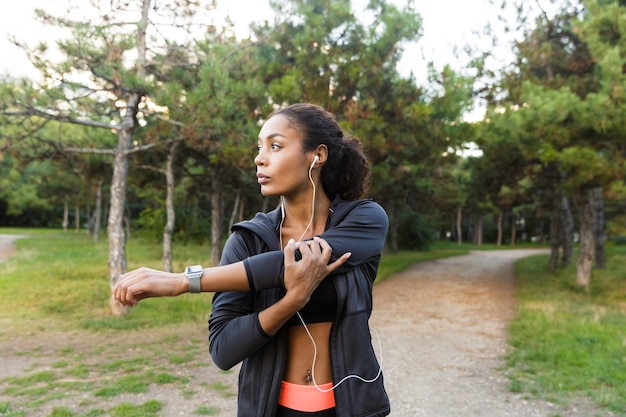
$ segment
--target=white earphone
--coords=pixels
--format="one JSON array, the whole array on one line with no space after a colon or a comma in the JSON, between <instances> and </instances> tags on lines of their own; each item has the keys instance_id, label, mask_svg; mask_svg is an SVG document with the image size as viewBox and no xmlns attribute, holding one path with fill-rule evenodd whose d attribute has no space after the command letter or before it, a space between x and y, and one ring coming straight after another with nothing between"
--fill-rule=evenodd
<instances>
[{"instance_id":1,"label":"white earphone","mask_svg":"<svg viewBox=\"0 0 626 417\"><path fill-rule=\"evenodd\" d=\"M316 155L313 160L312 165L311 163L310 169L313 169L314 165L319 161L319 157Z\"/></svg>"}]
</instances>

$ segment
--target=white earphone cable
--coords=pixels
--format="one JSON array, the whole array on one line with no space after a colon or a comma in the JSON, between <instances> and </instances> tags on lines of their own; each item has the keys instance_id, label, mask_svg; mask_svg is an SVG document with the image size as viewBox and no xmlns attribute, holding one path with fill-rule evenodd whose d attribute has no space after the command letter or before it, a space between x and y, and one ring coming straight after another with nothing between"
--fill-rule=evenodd
<instances>
[{"instance_id":1,"label":"white earphone cable","mask_svg":"<svg viewBox=\"0 0 626 417\"><path fill-rule=\"evenodd\" d=\"M315 377L315 367L317 356L317 345L304 320L299 312L296 312L306 332L312 343L314 350L311 373L312 381L317 390L321 392L329 392L335 389L342 383L351 378L356 378L366 383L373 383L381 376L383 360L382 355L382 345L380 337L378 333L374 328L370 328L375 334L378 340L380 360L380 365L377 373L375 377L371 379L367 379L358 375L354 374L347 375L331 387L327 389L323 389L318 386ZM316 185L312 178L312 170L316 161L315 158L309 169L308 174L309 179L313 187L313 193L311 206L311 217L307 226L298 240L300 242L313 223L315 210ZM281 208L282 218L279 227L279 240L281 249L283 248L282 231L282 226L285 220L284 199L281 195Z\"/></svg>"},{"instance_id":2,"label":"white earphone cable","mask_svg":"<svg viewBox=\"0 0 626 417\"><path fill-rule=\"evenodd\" d=\"M319 392L329 392L337 388L342 383L351 378L355 378L367 383L373 383L379 378L382 373L383 360L382 353L382 343L379 334L374 328L369 327L375 334L377 336L379 348L380 362L378 371L375 377L371 379L367 379L361 376L354 374L347 375L338 382L328 389L324 389L318 386L315 377L315 367L317 355L317 348L316 343L299 312L296 312L301 322L313 345L314 352L311 372L312 382Z\"/></svg>"},{"instance_id":3,"label":"white earphone cable","mask_svg":"<svg viewBox=\"0 0 626 417\"><path fill-rule=\"evenodd\" d=\"M315 183L312 178L312 171L315 160L314 160L309 169L308 173L309 181L311 182L313 189L312 201L311 206L311 217L309 222L303 232L298 241L301 241L311 226L313 222L315 213L315 207L316 187ZM284 199L281 195L281 210L282 218L279 227L279 240L281 249L283 249L282 228L285 218Z\"/></svg>"}]
</instances>

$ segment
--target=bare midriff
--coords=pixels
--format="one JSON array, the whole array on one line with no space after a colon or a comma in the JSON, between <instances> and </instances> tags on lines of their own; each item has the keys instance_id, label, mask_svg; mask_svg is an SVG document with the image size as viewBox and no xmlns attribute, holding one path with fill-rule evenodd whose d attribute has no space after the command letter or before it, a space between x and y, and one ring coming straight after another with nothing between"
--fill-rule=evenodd
<instances>
[{"instance_id":1,"label":"bare midriff","mask_svg":"<svg viewBox=\"0 0 626 417\"><path fill-rule=\"evenodd\" d=\"M313 344L303 325L288 326L286 329L287 351L287 358L285 372L283 380L290 383L304 385L313 384L312 377L314 376L317 385L332 382L329 349L329 336L332 323L328 322L318 323L307 324L310 333L315 341L317 352L315 359L315 369L313 370L314 349Z\"/></svg>"}]
</instances>

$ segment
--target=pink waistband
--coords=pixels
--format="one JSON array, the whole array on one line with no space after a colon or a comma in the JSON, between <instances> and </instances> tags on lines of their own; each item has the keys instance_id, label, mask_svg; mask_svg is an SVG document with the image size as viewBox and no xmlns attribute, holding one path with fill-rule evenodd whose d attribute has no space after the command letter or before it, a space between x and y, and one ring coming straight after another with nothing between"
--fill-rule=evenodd
<instances>
[{"instance_id":1,"label":"pink waistband","mask_svg":"<svg viewBox=\"0 0 626 417\"><path fill-rule=\"evenodd\" d=\"M317 389L315 385L300 385L282 381L278 404L293 410L308 412L312 412L324 410L335 407L334 392L329 389L333 387L331 382L317 386L323 390L330 390L327 392L322 392Z\"/></svg>"}]
</instances>

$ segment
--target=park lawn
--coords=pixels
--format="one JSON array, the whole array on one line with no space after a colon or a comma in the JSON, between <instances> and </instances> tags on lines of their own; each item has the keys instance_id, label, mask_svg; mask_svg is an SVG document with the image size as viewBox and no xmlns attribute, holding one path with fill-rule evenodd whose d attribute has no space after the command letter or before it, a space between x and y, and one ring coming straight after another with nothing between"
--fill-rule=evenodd
<instances>
[{"instance_id":1,"label":"park lawn","mask_svg":"<svg viewBox=\"0 0 626 417\"><path fill-rule=\"evenodd\" d=\"M576 397L590 397L596 404L621 416L626 416L626 246L607 245L607 268L603 270L594 270L589 294L575 287L576 272L574 264L553 274L547 270L548 256L534 256L518 261L515 266L517 283L517 314L509 328L509 351L507 356L508 370L512 391L523 393L557 402Z\"/></svg>"},{"instance_id":2,"label":"park lawn","mask_svg":"<svg viewBox=\"0 0 626 417\"><path fill-rule=\"evenodd\" d=\"M109 317L108 306L110 291L107 262L108 258L108 243L105 237L97 243L84 234L43 229L0 229L0 233L27 235L31 238L15 240L17 252L0 266L0 319L7 325L0 332L1 337L16 327L22 331L43 328L62 330L86 328L93 329L137 329L193 321L206 321L211 304L211 298L208 293L198 298L185 294L180 297L161 300L157 303L145 302L132 309L130 314L122 318ZM162 268L160 242L134 236L127 244L127 266L129 270L144 266ZM210 251L206 245L176 243L173 250L175 255L174 268L181 271L189 263L208 263Z\"/></svg>"}]
</instances>

